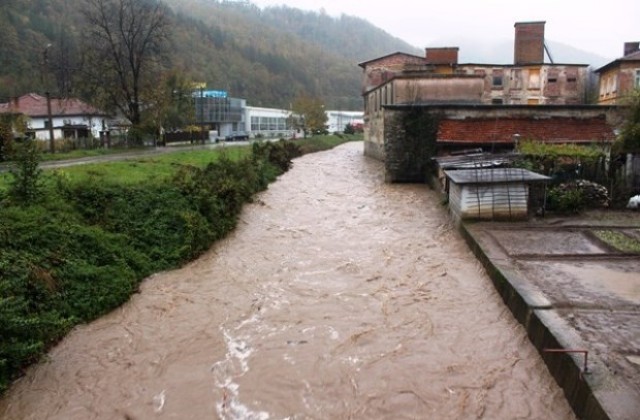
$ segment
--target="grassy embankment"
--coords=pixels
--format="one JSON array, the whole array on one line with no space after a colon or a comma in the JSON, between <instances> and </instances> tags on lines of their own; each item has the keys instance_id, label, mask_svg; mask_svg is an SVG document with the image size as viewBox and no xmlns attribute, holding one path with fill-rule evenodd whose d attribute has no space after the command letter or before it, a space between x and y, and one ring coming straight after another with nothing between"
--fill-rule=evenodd
<instances>
[{"instance_id":1,"label":"grassy embankment","mask_svg":"<svg viewBox=\"0 0 640 420\"><path fill-rule=\"evenodd\" d=\"M242 206L290 167L292 158L299 154L327 149L354 138L329 136L293 142L257 143L253 146L181 151L140 159L70 167L42 172L37 194L26 202L11 194L11 176L6 173L0 174L0 391L4 391L26 366L40 359L49 347L60 339L75 325L92 320L122 304L136 291L141 280L152 273L177 267L195 258L234 228Z\"/></svg>"}]
</instances>

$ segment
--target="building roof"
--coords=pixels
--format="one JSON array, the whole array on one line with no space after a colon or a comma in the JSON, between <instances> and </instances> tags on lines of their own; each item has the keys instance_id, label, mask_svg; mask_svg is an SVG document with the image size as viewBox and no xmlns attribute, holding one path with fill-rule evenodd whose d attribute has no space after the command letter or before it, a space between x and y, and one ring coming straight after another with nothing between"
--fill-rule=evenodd
<instances>
[{"instance_id":1,"label":"building roof","mask_svg":"<svg viewBox=\"0 0 640 420\"><path fill-rule=\"evenodd\" d=\"M7 103L0 103L0 113L20 113L32 117L43 117L48 115L46 97L34 93L30 93L14 99ZM51 114L56 117L67 116L89 115L98 116L106 116L106 113L76 98L51 98Z\"/></svg>"},{"instance_id":2,"label":"building roof","mask_svg":"<svg viewBox=\"0 0 640 420\"><path fill-rule=\"evenodd\" d=\"M610 68L617 66L624 62L640 62L640 50L635 52L627 55L616 59L595 70L596 73L599 73Z\"/></svg>"},{"instance_id":3,"label":"building roof","mask_svg":"<svg viewBox=\"0 0 640 420\"><path fill-rule=\"evenodd\" d=\"M604 141L609 142L615 139L613 128L606 122L606 116L587 118L550 118L538 119L526 118L474 119L468 118L463 120L445 119L440 121L438 133L438 142L479 144L484 143L513 143L513 134L519 134L521 139L527 139L550 142L590 143Z\"/></svg>"},{"instance_id":4,"label":"building roof","mask_svg":"<svg viewBox=\"0 0 640 420\"><path fill-rule=\"evenodd\" d=\"M472 67L481 67L504 68L506 69L511 68L518 68L539 67L543 66L552 67L588 67L590 64L570 63L557 63L542 62L538 63L513 64L509 64L485 63L462 63L456 64L456 67Z\"/></svg>"},{"instance_id":5,"label":"building roof","mask_svg":"<svg viewBox=\"0 0 640 420\"><path fill-rule=\"evenodd\" d=\"M437 163L438 167L444 170L447 169L473 169L497 167L512 163L518 155L514 153L502 154L495 154L482 152L482 149L474 149L474 152L470 153L449 155L450 156L438 156L431 159Z\"/></svg>"},{"instance_id":6,"label":"building roof","mask_svg":"<svg viewBox=\"0 0 640 420\"><path fill-rule=\"evenodd\" d=\"M492 168L488 169L470 169L444 170L445 175L453 182L457 184L496 184L494 183L542 182L550 180L549 177L521 168Z\"/></svg>"},{"instance_id":7,"label":"building roof","mask_svg":"<svg viewBox=\"0 0 640 420\"><path fill-rule=\"evenodd\" d=\"M432 79L439 80L446 79L450 80L473 79L480 79L484 80L486 76L475 74L467 74L453 73L447 74L439 73L435 73L427 71L416 71L407 73L391 74L389 78L381 83L363 91L362 95L365 96L376 90L380 89L387 85L399 80L427 80ZM451 99L446 101L440 101L440 103L452 103ZM468 103L477 103L477 101L471 101ZM452 102L460 102L455 100Z\"/></svg>"},{"instance_id":8,"label":"building roof","mask_svg":"<svg viewBox=\"0 0 640 420\"><path fill-rule=\"evenodd\" d=\"M379 61L382 61L390 57L392 57L398 55L405 56L409 58L412 58L421 60L425 60L425 57L419 56L398 51L384 56L379 57L359 63L358 66L365 68L368 64Z\"/></svg>"}]
</instances>

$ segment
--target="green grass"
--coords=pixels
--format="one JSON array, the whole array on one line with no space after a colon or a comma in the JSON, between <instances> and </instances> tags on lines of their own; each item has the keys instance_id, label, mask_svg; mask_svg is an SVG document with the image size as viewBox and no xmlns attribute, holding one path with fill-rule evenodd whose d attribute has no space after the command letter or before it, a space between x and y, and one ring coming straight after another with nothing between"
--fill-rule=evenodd
<instances>
[{"instance_id":1,"label":"green grass","mask_svg":"<svg viewBox=\"0 0 640 420\"><path fill-rule=\"evenodd\" d=\"M167 153L119 161L95 163L66 167L58 169L44 169L43 178L44 183L54 182L59 176L72 183L90 181L97 183L132 185L148 182L159 183L171 177L183 166L191 166L202 168L209 163L217 160L223 155L233 161L237 161L251 153L251 146L235 146L204 149L177 150ZM329 149L348 141L362 140L362 135L345 135L341 136L327 135L292 141L299 146L304 154ZM86 157L91 155L76 151L53 155L62 159ZM0 191L6 189L11 177L9 173L3 171L0 175ZM132 151L119 149L119 153ZM44 154L43 158L52 155ZM102 153L106 154L119 154L117 153ZM101 155L98 153L92 156Z\"/></svg>"},{"instance_id":2,"label":"green grass","mask_svg":"<svg viewBox=\"0 0 640 420\"><path fill-rule=\"evenodd\" d=\"M199 150L183 151L167 154L122 161L85 165L81 165L55 170L52 174L62 174L72 182L91 179L95 181L115 184L132 185L147 182L155 183L162 182L171 177L182 167L187 166L202 168L209 163L214 162L224 155L233 161L237 161L241 158L250 154L249 146L221 149Z\"/></svg>"},{"instance_id":3,"label":"green grass","mask_svg":"<svg viewBox=\"0 0 640 420\"><path fill-rule=\"evenodd\" d=\"M87 149L75 150L67 152L45 153L42 154L42 161L52 161L67 160L90 157L114 155L133 152L146 149L142 148L134 149L130 148L129 149L111 148L107 149L105 148L101 148L99 149Z\"/></svg>"},{"instance_id":4,"label":"green grass","mask_svg":"<svg viewBox=\"0 0 640 420\"><path fill-rule=\"evenodd\" d=\"M79 183L87 181L112 184L133 185L147 182L156 183L161 183L174 175L180 167L189 166L204 168L208 163L216 161L223 155L233 161L237 161L251 153L250 145L224 148L189 150L183 150L164 154L119 161L96 163L72 166L56 169L46 169L43 173L43 179L45 183L52 182L61 177L72 183ZM0 174L0 190L6 189L11 176L6 171Z\"/></svg>"},{"instance_id":5,"label":"green grass","mask_svg":"<svg viewBox=\"0 0 640 420\"><path fill-rule=\"evenodd\" d=\"M597 238L621 252L628 253L640 253L640 241L634 239L617 230L597 230L593 232Z\"/></svg>"}]
</instances>

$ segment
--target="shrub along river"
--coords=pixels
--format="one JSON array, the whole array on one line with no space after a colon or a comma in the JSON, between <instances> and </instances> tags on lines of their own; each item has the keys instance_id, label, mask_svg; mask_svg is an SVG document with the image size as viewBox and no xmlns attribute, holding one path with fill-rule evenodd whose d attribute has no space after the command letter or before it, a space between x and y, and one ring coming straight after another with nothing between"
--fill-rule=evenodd
<instances>
[{"instance_id":1,"label":"shrub along river","mask_svg":"<svg viewBox=\"0 0 640 420\"><path fill-rule=\"evenodd\" d=\"M127 304L94 322L77 328L51 351L46 361L30 369L0 401L0 416L4 419L211 419L303 419L526 418L573 419L572 411L521 327L501 301L482 268L453 227L437 194L422 185L384 184L381 164L363 156L361 141L296 159L293 168L245 207L237 229L200 258L179 270L160 273L146 280Z\"/></svg>"}]
</instances>

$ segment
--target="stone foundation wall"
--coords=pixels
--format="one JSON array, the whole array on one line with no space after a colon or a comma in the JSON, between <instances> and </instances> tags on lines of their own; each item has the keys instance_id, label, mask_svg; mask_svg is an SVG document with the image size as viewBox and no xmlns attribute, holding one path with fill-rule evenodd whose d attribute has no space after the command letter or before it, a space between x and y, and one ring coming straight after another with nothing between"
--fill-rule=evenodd
<instances>
[{"instance_id":1,"label":"stone foundation wall","mask_svg":"<svg viewBox=\"0 0 640 420\"><path fill-rule=\"evenodd\" d=\"M486 147L494 150L499 144L503 147L513 147L514 135L519 134L521 138L548 142L607 143L614 140L613 132L620 115L620 108L603 106L523 106L451 105L389 105L368 122L370 130L365 138L365 154L385 161L385 178L387 182L424 182L429 178L433 163L430 159L450 149ZM564 124L572 128L569 133L558 128Z\"/></svg>"}]
</instances>

